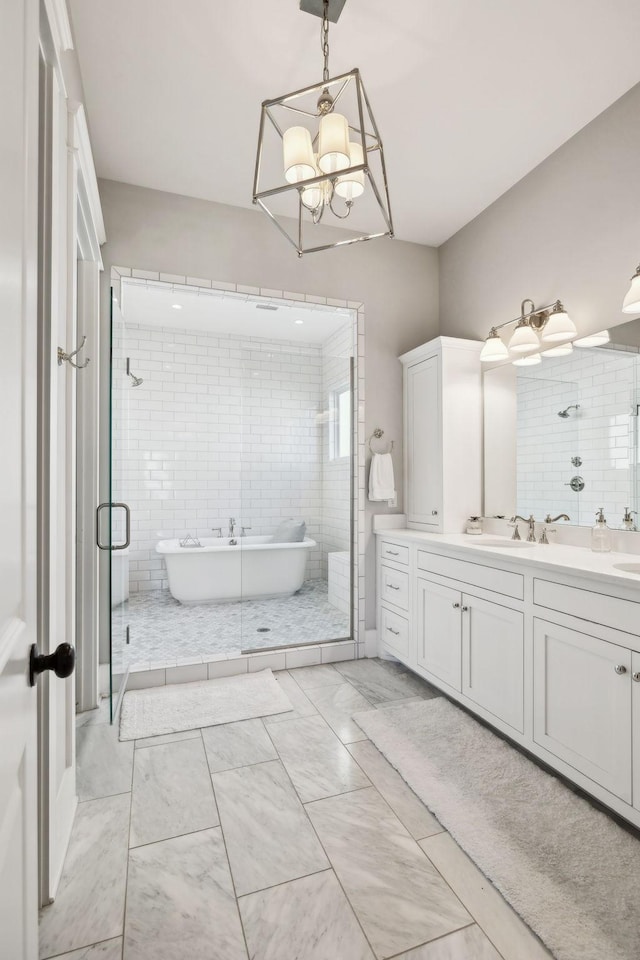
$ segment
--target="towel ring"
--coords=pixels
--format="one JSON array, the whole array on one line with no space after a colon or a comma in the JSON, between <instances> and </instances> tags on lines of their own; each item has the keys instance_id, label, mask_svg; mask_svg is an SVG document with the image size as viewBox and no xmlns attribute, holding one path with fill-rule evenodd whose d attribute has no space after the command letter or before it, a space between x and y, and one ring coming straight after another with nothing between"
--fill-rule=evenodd
<instances>
[{"instance_id":1,"label":"towel ring","mask_svg":"<svg viewBox=\"0 0 640 960\"><path fill-rule=\"evenodd\" d=\"M370 450L372 454L379 453L382 451L374 451L371 445L371 442L373 439L380 440L384 437L384 431L380 428L376 428L371 435L368 440L368 445ZM394 440L384 441L387 445L387 449L381 452L384 453L391 453L393 449L394 445Z\"/></svg>"}]
</instances>

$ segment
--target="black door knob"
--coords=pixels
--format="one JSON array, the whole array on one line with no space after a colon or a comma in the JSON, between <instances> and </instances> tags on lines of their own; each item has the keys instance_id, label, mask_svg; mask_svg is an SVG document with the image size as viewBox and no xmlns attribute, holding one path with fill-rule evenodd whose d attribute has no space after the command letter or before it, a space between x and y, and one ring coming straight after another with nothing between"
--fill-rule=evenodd
<instances>
[{"instance_id":1,"label":"black door knob","mask_svg":"<svg viewBox=\"0 0 640 960\"><path fill-rule=\"evenodd\" d=\"M30 655L29 678L30 685L35 686L37 675L46 670L53 670L58 678L68 678L74 670L76 656L75 649L68 643L61 643L52 654L48 655L39 654L36 643L32 645Z\"/></svg>"}]
</instances>

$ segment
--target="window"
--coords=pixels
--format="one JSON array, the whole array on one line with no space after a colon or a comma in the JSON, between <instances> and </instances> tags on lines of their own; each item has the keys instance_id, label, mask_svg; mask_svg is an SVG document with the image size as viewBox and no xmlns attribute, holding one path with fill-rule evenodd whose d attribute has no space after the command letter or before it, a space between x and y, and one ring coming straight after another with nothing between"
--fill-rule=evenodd
<instances>
[{"instance_id":1,"label":"window","mask_svg":"<svg viewBox=\"0 0 640 960\"><path fill-rule=\"evenodd\" d=\"M332 392L331 399L331 430L330 459L336 459L346 458L350 456L351 448L351 392L348 384Z\"/></svg>"}]
</instances>

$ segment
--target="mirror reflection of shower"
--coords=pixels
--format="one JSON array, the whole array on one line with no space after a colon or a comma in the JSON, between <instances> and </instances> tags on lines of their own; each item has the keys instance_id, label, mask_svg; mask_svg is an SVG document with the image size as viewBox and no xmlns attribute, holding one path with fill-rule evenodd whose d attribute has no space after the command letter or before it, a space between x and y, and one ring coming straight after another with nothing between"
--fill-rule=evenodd
<instances>
[{"instance_id":1,"label":"mirror reflection of shower","mask_svg":"<svg viewBox=\"0 0 640 960\"><path fill-rule=\"evenodd\" d=\"M558 417L565 419L570 418L570 412L572 409L579 410L581 405L577 404L574 404L569 406L563 410L558 412Z\"/></svg>"},{"instance_id":2,"label":"mirror reflection of shower","mask_svg":"<svg viewBox=\"0 0 640 960\"><path fill-rule=\"evenodd\" d=\"M143 378L138 377L134 375L130 368L130 359L128 356L126 359L126 373L132 380L132 386L136 387L140 386L144 382Z\"/></svg>"}]
</instances>

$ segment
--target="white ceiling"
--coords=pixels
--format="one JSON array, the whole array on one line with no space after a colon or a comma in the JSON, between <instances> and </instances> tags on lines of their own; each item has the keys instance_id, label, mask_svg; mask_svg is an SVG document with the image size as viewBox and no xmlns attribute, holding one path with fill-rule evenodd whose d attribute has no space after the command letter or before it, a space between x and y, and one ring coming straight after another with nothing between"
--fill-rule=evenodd
<instances>
[{"instance_id":1,"label":"white ceiling","mask_svg":"<svg viewBox=\"0 0 640 960\"><path fill-rule=\"evenodd\" d=\"M359 66L384 143L396 235L407 240L438 246L640 80L637 40L640 30L639 0L359 0L348 0L342 16L330 32L332 76ZM297 0L70 0L98 176L249 208L261 102L315 82L322 77L318 19L299 11Z\"/></svg>"},{"instance_id":2,"label":"white ceiling","mask_svg":"<svg viewBox=\"0 0 640 960\"><path fill-rule=\"evenodd\" d=\"M158 282L122 278L120 293L120 311L126 324L134 323L154 327L162 327L188 331L198 331L281 340L303 344L320 344L352 319L352 311L313 304L300 304L283 301ZM277 310L261 310L258 306L276 306Z\"/></svg>"}]
</instances>

